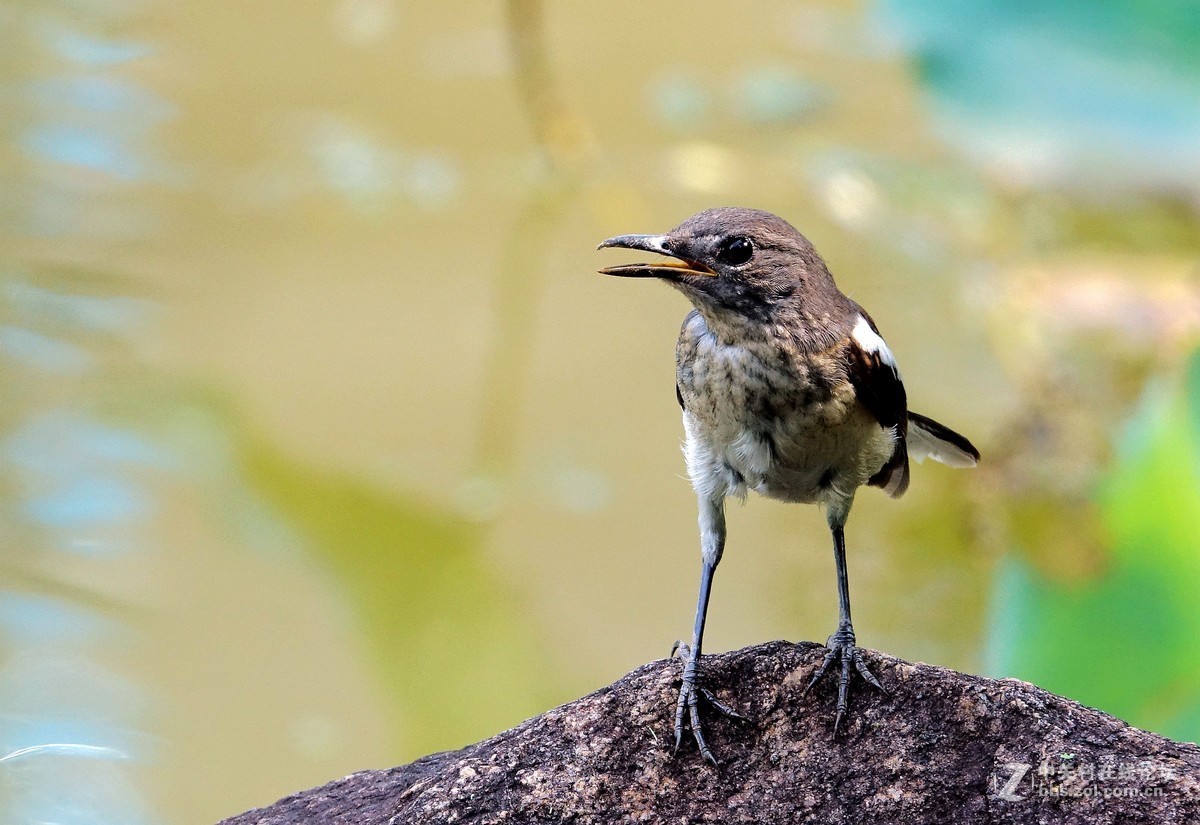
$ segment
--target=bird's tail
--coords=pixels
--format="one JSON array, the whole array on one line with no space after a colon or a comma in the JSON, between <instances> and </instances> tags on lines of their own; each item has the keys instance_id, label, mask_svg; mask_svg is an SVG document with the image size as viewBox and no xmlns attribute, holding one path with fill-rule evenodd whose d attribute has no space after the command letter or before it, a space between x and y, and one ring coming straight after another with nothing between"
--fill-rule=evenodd
<instances>
[{"instance_id":1,"label":"bird's tail","mask_svg":"<svg viewBox=\"0 0 1200 825\"><path fill-rule=\"evenodd\" d=\"M932 419L909 411L908 416L907 443L909 456L919 462L928 457L949 466L962 468L976 466L980 458L980 453L966 438Z\"/></svg>"}]
</instances>

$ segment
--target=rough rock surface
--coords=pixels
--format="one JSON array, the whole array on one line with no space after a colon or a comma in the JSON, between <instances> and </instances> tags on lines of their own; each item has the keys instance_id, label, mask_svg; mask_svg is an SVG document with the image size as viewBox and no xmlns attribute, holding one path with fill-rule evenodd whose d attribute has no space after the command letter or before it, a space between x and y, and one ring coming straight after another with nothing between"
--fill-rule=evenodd
<instances>
[{"instance_id":1,"label":"rough rock surface","mask_svg":"<svg viewBox=\"0 0 1200 825\"><path fill-rule=\"evenodd\" d=\"M703 673L716 695L750 718L744 723L707 713L709 741L722 764L719 771L702 762L690 737L674 758L670 731L681 663L665 659L641 667L614 684L460 751L434 754L402 767L361 772L224 821L224 825L284 825L288 823L611 823L642 822L797 823L1200 823L1200 748L1136 729L1110 716L1016 680L993 680L868 652L872 668L890 692L882 695L855 678L848 724L835 742L831 737L835 686L828 679L804 698L800 693L824 651L815 644L775 642L703 659Z\"/></svg>"}]
</instances>

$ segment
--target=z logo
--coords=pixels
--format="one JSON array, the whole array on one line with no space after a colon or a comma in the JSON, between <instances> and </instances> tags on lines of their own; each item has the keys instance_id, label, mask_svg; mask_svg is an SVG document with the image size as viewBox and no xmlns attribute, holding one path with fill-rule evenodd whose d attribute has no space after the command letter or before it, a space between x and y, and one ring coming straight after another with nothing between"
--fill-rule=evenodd
<instances>
[{"instance_id":1,"label":"z logo","mask_svg":"<svg viewBox=\"0 0 1200 825\"><path fill-rule=\"evenodd\" d=\"M1028 797L1015 793L1016 788L1032 766L1025 763L1005 763L997 767L1010 770L1011 774L1001 788L997 788L998 782L997 776L993 775L992 780L992 789L995 796L1000 799L1007 801L1022 801Z\"/></svg>"}]
</instances>

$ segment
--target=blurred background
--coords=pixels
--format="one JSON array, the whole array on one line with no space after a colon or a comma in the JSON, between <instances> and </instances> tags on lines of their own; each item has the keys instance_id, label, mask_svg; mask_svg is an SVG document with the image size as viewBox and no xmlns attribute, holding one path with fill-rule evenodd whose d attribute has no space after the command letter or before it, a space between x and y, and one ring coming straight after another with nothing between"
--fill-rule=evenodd
<instances>
[{"instance_id":1,"label":"blurred background","mask_svg":"<svg viewBox=\"0 0 1200 825\"><path fill-rule=\"evenodd\" d=\"M977 472L922 465L899 503L864 490L848 527L856 627L865 646L968 671L1021 677L1176 738L1200 738L1200 285L1200 16L1191 0L689 2L576 4L520 0L442 4L381 0L0 0L0 746L0 821L72 824L209 822L362 768L387 766L478 740L661 656L690 629L699 567L694 498L684 478L672 351L686 301L663 285L602 278L596 268L632 259L593 247L617 232L661 232L709 205L751 205L783 214L816 242L845 292L869 307L902 364L912 406L971 436L986 458ZM716 582L706 646L712 652L777 638L822 640L835 628L836 596L829 538L818 510L755 499L730 511L730 545Z\"/></svg>"}]
</instances>

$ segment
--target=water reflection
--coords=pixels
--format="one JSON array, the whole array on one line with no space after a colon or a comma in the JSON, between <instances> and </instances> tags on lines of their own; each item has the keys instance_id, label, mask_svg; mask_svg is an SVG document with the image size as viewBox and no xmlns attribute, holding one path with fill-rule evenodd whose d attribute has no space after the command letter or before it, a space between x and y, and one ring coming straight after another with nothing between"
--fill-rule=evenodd
<instances>
[{"instance_id":1,"label":"water reflection","mask_svg":"<svg viewBox=\"0 0 1200 825\"><path fill-rule=\"evenodd\" d=\"M109 424L96 414L97 390L111 370L110 357L143 329L152 304L129 294L121 279L89 270L47 265L17 240L0 257L0 367L11 390L5 402L0 452L5 477L3 511L5 588L0 591L0 818L10 822L152 822L140 766L151 754L144 688L113 653L137 642L137 634L122 618L129 605L125 588L114 585L129 558L146 558L145 528L158 509L158 494L147 482L145 473L166 471L170 462L160 448L134 430ZM106 73L151 52L144 44L108 39L90 30L104 19L78 8L67 24L52 6L9 4L0 10L15 26L17 74L5 78L23 116L14 125L13 145L25 158L10 173L8 231L15 240L51 237L74 247L118 237L137 237L140 229L111 206L110 195L157 172L149 142L155 127L171 115L170 106L135 83Z\"/></svg>"},{"instance_id":2,"label":"water reflection","mask_svg":"<svg viewBox=\"0 0 1200 825\"><path fill-rule=\"evenodd\" d=\"M0 592L0 629L5 647L0 671L0 783L8 792L1 798L9 821L138 821L144 818L135 773L124 763L144 757L148 736L142 730L146 700L140 688L112 660L107 652L135 642L109 599L123 600L122 594L108 590L103 583L118 571L106 569L127 555L146 553L140 535L153 511L156 495L135 476L138 468L163 465L161 453L135 433L107 426L77 410L27 408L17 414L0 452L10 486L5 509L6 532L10 538L4 564L10 589ZM22 370L46 372L41 361L20 364Z\"/></svg>"},{"instance_id":3,"label":"water reflection","mask_svg":"<svg viewBox=\"0 0 1200 825\"><path fill-rule=\"evenodd\" d=\"M349 120L329 112L293 112L282 118L275 131L279 149L246 174L239 186L239 197L245 205L258 209L284 210L295 208L301 198L333 194L362 214L379 214L398 207L412 206L424 211L444 211L463 193L463 173L457 160L446 152L434 149L414 149L391 144Z\"/></svg>"}]
</instances>

